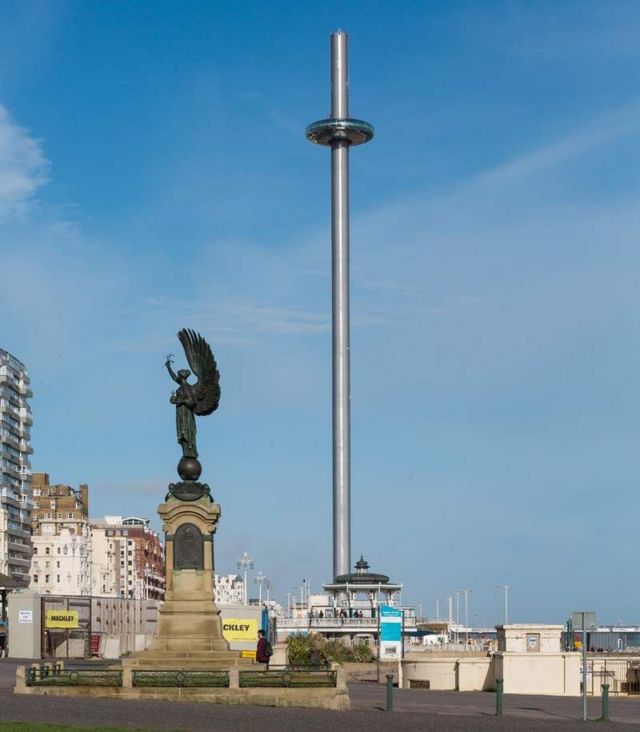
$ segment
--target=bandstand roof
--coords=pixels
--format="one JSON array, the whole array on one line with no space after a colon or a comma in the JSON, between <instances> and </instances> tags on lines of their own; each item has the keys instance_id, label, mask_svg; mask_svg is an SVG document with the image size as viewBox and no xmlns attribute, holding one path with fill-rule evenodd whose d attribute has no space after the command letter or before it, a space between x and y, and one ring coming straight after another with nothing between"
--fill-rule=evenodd
<instances>
[{"instance_id":1,"label":"bandstand roof","mask_svg":"<svg viewBox=\"0 0 640 732\"><path fill-rule=\"evenodd\" d=\"M355 565L356 572L336 576L334 582L323 585L324 589L333 591L344 590L348 588L363 591L375 591L394 592L402 590L402 585L390 582L387 575L370 572L368 563L361 554L360 560Z\"/></svg>"}]
</instances>

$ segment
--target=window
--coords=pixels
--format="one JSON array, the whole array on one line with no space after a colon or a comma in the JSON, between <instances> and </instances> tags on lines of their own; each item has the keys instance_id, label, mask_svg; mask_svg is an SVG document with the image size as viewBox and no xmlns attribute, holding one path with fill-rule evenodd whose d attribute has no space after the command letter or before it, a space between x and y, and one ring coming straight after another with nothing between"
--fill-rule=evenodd
<instances>
[{"instance_id":1,"label":"window","mask_svg":"<svg viewBox=\"0 0 640 732\"><path fill-rule=\"evenodd\" d=\"M56 566L59 570L60 566L60 563L59 559L56 563Z\"/></svg>"},{"instance_id":2,"label":"window","mask_svg":"<svg viewBox=\"0 0 640 732\"><path fill-rule=\"evenodd\" d=\"M57 554L60 554L61 553L61 549L58 545L57 550Z\"/></svg>"},{"instance_id":3,"label":"window","mask_svg":"<svg viewBox=\"0 0 640 732\"><path fill-rule=\"evenodd\" d=\"M47 574L46 576L45 574L45 583L49 583L50 577L51 576Z\"/></svg>"},{"instance_id":4,"label":"window","mask_svg":"<svg viewBox=\"0 0 640 732\"><path fill-rule=\"evenodd\" d=\"M68 519L72 519L73 518L73 514L74 513L70 512L68 514Z\"/></svg>"},{"instance_id":5,"label":"window","mask_svg":"<svg viewBox=\"0 0 640 732\"><path fill-rule=\"evenodd\" d=\"M50 547L47 546L45 549L45 553L46 555L50 555Z\"/></svg>"},{"instance_id":6,"label":"window","mask_svg":"<svg viewBox=\"0 0 640 732\"><path fill-rule=\"evenodd\" d=\"M34 583L38 583L38 575L33 575L33 581Z\"/></svg>"},{"instance_id":7,"label":"window","mask_svg":"<svg viewBox=\"0 0 640 732\"><path fill-rule=\"evenodd\" d=\"M38 552L38 547L34 545L33 549L33 553L35 556Z\"/></svg>"},{"instance_id":8,"label":"window","mask_svg":"<svg viewBox=\"0 0 640 732\"><path fill-rule=\"evenodd\" d=\"M527 652L540 652L540 633L526 633L526 648Z\"/></svg>"},{"instance_id":9,"label":"window","mask_svg":"<svg viewBox=\"0 0 640 732\"><path fill-rule=\"evenodd\" d=\"M60 575L57 575L57 577L56 582L59 583L60 583Z\"/></svg>"}]
</instances>

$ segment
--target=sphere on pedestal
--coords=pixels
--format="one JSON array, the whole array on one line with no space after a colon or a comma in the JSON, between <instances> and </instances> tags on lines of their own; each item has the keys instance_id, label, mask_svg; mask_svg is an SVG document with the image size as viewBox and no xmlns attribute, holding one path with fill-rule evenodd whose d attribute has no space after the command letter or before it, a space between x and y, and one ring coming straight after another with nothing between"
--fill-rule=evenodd
<instances>
[{"instance_id":1,"label":"sphere on pedestal","mask_svg":"<svg viewBox=\"0 0 640 732\"><path fill-rule=\"evenodd\" d=\"M197 481L202 473L202 467L197 458L183 456L178 464L178 473L183 481Z\"/></svg>"}]
</instances>

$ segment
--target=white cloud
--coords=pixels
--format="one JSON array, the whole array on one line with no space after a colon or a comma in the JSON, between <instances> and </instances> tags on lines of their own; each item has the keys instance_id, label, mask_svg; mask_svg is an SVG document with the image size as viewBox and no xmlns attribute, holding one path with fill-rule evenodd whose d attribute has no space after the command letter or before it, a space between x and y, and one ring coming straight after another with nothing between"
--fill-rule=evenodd
<instances>
[{"instance_id":1,"label":"white cloud","mask_svg":"<svg viewBox=\"0 0 640 732\"><path fill-rule=\"evenodd\" d=\"M47 182L49 175L49 164L43 153L40 142L32 137L29 132L13 122L6 108L0 104L0 219L22 211L37 189Z\"/></svg>"}]
</instances>

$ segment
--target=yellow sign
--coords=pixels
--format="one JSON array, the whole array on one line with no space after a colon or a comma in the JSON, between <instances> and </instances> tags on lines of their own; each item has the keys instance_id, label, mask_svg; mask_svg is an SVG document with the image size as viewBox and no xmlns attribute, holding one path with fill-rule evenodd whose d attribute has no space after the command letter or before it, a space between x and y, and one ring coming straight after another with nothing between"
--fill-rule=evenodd
<instances>
[{"instance_id":1,"label":"yellow sign","mask_svg":"<svg viewBox=\"0 0 640 732\"><path fill-rule=\"evenodd\" d=\"M237 618L225 618L222 622L223 637L228 641L257 641L257 619Z\"/></svg>"},{"instance_id":2,"label":"yellow sign","mask_svg":"<svg viewBox=\"0 0 640 732\"><path fill-rule=\"evenodd\" d=\"M60 610L47 610L45 622L45 627L50 628L79 628L79 615L78 611Z\"/></svg>"},{"instance_id":3,"label":"yellow sign","mask_svg":"<svg viewBox=\"0 0 640 732\"><path fill-rule=\"evenodd\" d=\"M247 658L251 659L255 661L256 657L256 651L254 651L242 650L240 653L242 658Z\"/></svg>"}]
</instances>

